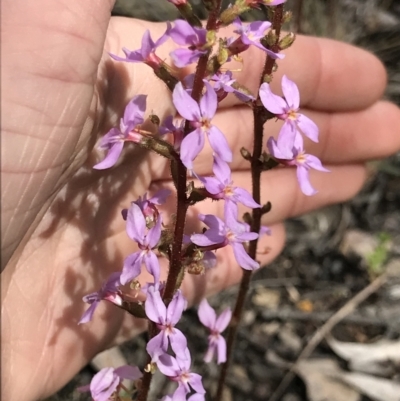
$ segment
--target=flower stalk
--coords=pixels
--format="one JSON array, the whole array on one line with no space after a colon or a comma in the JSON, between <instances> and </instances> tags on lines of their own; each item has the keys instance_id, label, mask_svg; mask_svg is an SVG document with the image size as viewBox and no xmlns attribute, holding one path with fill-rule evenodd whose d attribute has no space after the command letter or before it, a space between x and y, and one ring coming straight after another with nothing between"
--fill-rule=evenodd
<instances>
[{"instance_id":1,"label":"flower stalk","mask_svg":"<svg viewBox=\"0 0 400 401\"><path fill-rule=\"evenodd\" d=\"M255 202L261 204L261 174L265 169L261 158L263 146L263 128L264 124L268 119L273 118L265 109L261 104L259 95L253 109L254 127L254 143L250 161L251 165L252 187L252 195ZM243 270L243 273L227 336L227 360L221 367L216 394L213 400L217 401L222 399L225 380L229 369L232 358L232 353L237 332L240 322L252 275L252 270ZM269 48L275 53L279 52L279 44L283 15L283 5L278 5L275 9L272 24L272 28L275 32L275 42ZM261 227L261 220L263 213L262 208L256 208L252 210L251 227L251 231L258 233ZM272 75L273 70L276 60L271 57L267 54L267 56L261 77L260 86L264 81L264 77ZM257 251L258 238L249 243L248 255L255 260Z\"/></svg>"}]
</instances>

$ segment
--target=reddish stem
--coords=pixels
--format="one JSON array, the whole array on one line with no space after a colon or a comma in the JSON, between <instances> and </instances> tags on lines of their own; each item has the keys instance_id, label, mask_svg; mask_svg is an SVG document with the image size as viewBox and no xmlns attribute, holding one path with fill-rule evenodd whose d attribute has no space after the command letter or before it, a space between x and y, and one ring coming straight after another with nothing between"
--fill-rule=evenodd
<instances>
[{"instance_id":1,"label":"reddish stem","mask_svg":"<svg viewBox=\"0 0 400 401\"><path fill-rule=\"evenodd\" d=\"M177 161L177 202L176 219L174 233L174 241L172 247L169 271L163 297L164 302L168 304L173 297L182 268L182 244L187 210L189 205L186 193L187 183L187 170L179 158ZM199 102L204 84L203 79L205 75L209 55L208 53L200 57L196 70L192 92L192 98L197 102ZM140 401L146 401L150 387L153 374L149 371L144 373L142 380L142 385L137 400ZM222 0L218 0L215 9L209 15L206 27L209 31L216 29L217 18L220 11ZM149 340L156 335L157 329L155 323L149 322ZM191 131L190 122L186 121L184 131L184 137ZM148 365L152 362L149 356Z\"/></svg>"},{"instance_id":2,"label":"reddish stem","mask_svg":"<svg viewBox=\"0 0 400 401\"><path fill-rule=\"evenodd\" d=\"M250 283L252 272L247 270L243 270L243 274L229 328L227 339L227 361L222 365L219 378L217 391L214 400L218 401L222 399L224 385L228 371L232 358L232 352L243 309ZM253 153L251 159L252 191L252 196L257 203L261 204L261 188L260 183L263 164L260 160L263 146L263 125L270 117L263 106L261 106L259 96L254 105L253 111L254 125L254 138ZM283 5L276 6L271 28L275 30L277 38L275 44L270 47L273 52L279 52L279 48L278 44L282 25L283 9ZM261 223L262 211L260 207L252 210L252 216L251 231L258 233L261 227ZM271 75L273 71L275 60L267 56L260 82L260 86L263 82L263 78L266 74ZM250 241L248 253L251 258L256 259L256 255L258 239Z\"/></svg>"}]
</instances>

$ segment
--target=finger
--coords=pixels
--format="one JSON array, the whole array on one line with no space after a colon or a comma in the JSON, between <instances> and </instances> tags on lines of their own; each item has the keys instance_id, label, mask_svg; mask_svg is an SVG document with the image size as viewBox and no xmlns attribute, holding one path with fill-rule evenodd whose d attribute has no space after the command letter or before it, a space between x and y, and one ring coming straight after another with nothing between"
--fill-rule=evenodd
<instances>
[{"instance_id":1,"label":"finger","mask_svg":"<svg viewBox=\"0 0 400 401\"><path fill-rule=\"evenodd\" d=\"M306 140L306 152L318 156L325 163L333 164L363 162L367 160L385 157L400 150L400 109L390 102L382 101L376 103L367 109L359 111L331 113L306 110L303 112L316 123L320 130L319 144ZM234 155L231 165L232 170L249 168L249 163L240 156L240 150L243 146L251 152L253 144L253 117L252 110L246 106L220 110L212 121L222 132L227 133L226 137ZM195 172L201 175L212 174L212 150L208 143L195 161ZM264 148L266 140L271 136L277 138L282 125L282 121L271 120L264 125ZM162 179L168 179L169 171L163 171Z\"/></svg>"},{"instance_id":2,"label":"finger","mask_svg":"<svg viewBox=\"0 0 400 401\"><path fill-rule=\"evenodd\" d=\"M364 50L351 45L324 38L307 37L298 35L292 47L284 51L286 57L278 62L278 69L271 84L274 93L282 95L281 84L281 78L285 74L299 86L301 106L326 111L338 111L359 110L369 106L382 96L386 85L386 72L382 63L372 54ZM265 56L260 49L250 47L243 55L243 61L242 71L234 73L237 81L250 89L253 94L257 95L260 84L260 77L264 64ZM230 96L223 106L229 106L241 103L234 96ZM240 63L231 63L233 71L241 68Z\"/></svg>"},{"instance_id":3,"label":"finger","mask_svg":"<svg viewBox=\"0 0 400 401\"><path fill-rule=\"evenodd\" d=\"M278 223L288 218L306 213L327 205L342 202L351 198L360 190L367 176L365 166L361 164L350 164L341 166L326 165L331 172L327 173L310 170L310 182L318 192L315 196L307 196L302 193L297 180L295 168L286 167L264 172L261 177L261 203L271 202L272 210L264 216L263 224L269 225ZM189 209L186 227L188 233L198 232L201 228L197 217L200 212L204 214L213 214L223 218L224 201L215 201L207 200L197 204ZM235 186L244 188L251 193L251 175L249 171L237 171L232 173L232 179ZM152 191L162 187L173 187L172 183L164 181L153 184ZM239 217L249 209L239 205ZM195 181L196 186L202 185Z\"/></svg>"},{"instance_id":4,"label":"finger","mask_svg":"<svg viewBox=\"0 0 400 401\"><path fill-rule=\"evenodd\" d=\"M370 53L350 45L327 39L298 36L293 46L285 51L286 58L277 62L279 67L272 84L273 90L280 94L280 81L283 74L288 75L299 87L303 106L326 111L339 110L346 111L366 108L380 98L386 85L386 72L380 61ZM148 105L152 107L163 105L166 112L173 113L173 107L165 85L152 75L148 66L138 63L125 63L109 61L111 71L116 69L120 72L117 77L113 75L113 80L120 80L119 85L126 96L126 100L139 93L149 93ZM111 21L106 43L106 51L123 56L122 49L124 45L132 51L141 47L141 37L146 29L150 29L154 40L164 33L166 25L115 17ZM234 75L239 82L256 94L260 83L260 76L265 60L265 55L259 48L251 47L243 55L244 65L233 62L226 65L233 70L242 69ZM170 39L157 50L157 54L171 64L169 53L177 47ZM239 103L233 95L223 102L224 108ZM193 72L195 64L185 69L176 72L178 77ZM225 28L220 31L220 36L231 36L233 28ZM110 95L115 99L117 91L113 91Z\"/></svg>"}]
</instances>

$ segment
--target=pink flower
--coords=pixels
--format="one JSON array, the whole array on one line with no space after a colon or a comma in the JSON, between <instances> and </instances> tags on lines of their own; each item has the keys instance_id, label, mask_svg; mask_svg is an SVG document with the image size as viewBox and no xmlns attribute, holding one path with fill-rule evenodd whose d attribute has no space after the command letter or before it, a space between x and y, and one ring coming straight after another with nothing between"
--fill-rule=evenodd
<instances>
[{"instance_id":1,"label":"pink flower","mask_svg":"<svg viewBox=\"0 0 400 401\"><path fill-rule=\"evenodd\" d=\"M119 292L120 280L121 272L112 273L102 286L99 291L91 293L83 297L83 301L91 305L85 312L82 316L78 324L87 323L92 319L94 312L101 300L107 300L118 305L122 305L122 299Z\"/></svg>"},{"instance_id":2,"label":"pink flower","mask_svg":"<svg viewBox=\"0 0 400 401\"><path fill-rule=\"evenodd\" d=\"M99 147L108 151L104 160L94 166L93 169L104 169L109 168L115 165L122 151L124 143L128 141L139 143L142 137L138 129L138 126L143 123L146 106L146 95L137 95L127 105L125 109L123 118L120 119L120 128L112 128L103 138Z\"/></svg>"},{"instance_id":3,"label":"pink flower","mask_svg":"<svg viewBox=\"0 0 400 401\"><path fill-rule=\"evenodd\" d=\"M142 45L140 49L133 51L131 51L126 48L122 49L126 56L125 58L111 54L110 55L113 59L118 61L135 62L142 62L148 65L154 69L156 69L162 64L162 60L155 54L155 50L169 38L169 33L171 29L171 24L167 21L167 28L164 34L155 42L152 40L149 29L148 31L147 29L142 38Z\"/></svg>"},{"instance_id":4,"label":"pink flower","mask_svg":"<svg viewBox=\"0 0 400 401\"><path fill-rule=\"evenodd\" d=\"M181 318L183 312L186 307L187 303L180 290L175 293L173 298L167 307L162 300L160 291L147 291L147 299L145 303L145 309L147 317L156 324L160 332L149 341L147 345L147 351L152 357L158 354L167 352L170 342L172 349L175 353L183 352L187 347L187 342L185 337L181 331L175 328L175 326Z\"/></svg>"},{"instance_id":5,"label":"pink flower","mask_svg":"<svg viewBox=\"0 0 400 401\"><path fill-rule=\"evenodd\" d=\"M141 209L136 203L132 202L131 206L128 210L126 227L127 233L130 238L138 243L140 250L130 255L125 259L123 269L121 276L121 283L125 284L135 278L140 274L142 264L144 263L148 272L154 276L154 281L158 283L160 275L160 268L157 256L152 249L155 248L160 239L161 233L161 215L158 216L156 223L150 230L147 230L145 217Z\"/></svg>"},{"instance_id":6,"label":"pink flower","mask_svg":"<svg viewBox=\"0 0 400 401\"><path fill-rule=\"evenodd\" d=\"M110 367L101 369L92 379L90 385L79 387L77 390L83 392L90 391L93 401L108 401L114 399L113 397L114 392L118 394L122 379L136 380L143 376L137 367L126 365L114 369Z\"/></svg>"},{"instance_id":7,"label":"pink flower","mask_svg":"<svg viewBox=\"0 0 400 401\"><path fill-rule=\"evenodd\" d=\"M201 394L205 394L205 392L200 375L190 371L191 360L190 351L186 347L186 350L175 357L167 354L164 354L159 357L157 364L158 369L166 376L178 383L178 387L172 395L171 398L175 401L186 400L187 394L193 390L197 393Z\"/></svg>"},{"instance_id":8,"label":"pink flower","mask_svg":"<svg viewBox=\"0 0 400 401\"><path fill-rule=\"evenodd\" d=\"M263 83L260 88L259 94L264 107L278 118L284 121L284 123L279 134L277 142L281 152L290 157L295 138L299 131L305 135L314 142L318 142L319 131L317 125L310 119L303 114L299 113L300 97L298 88L296 84L284 75L282 78L282 90L284 95L284 99L272 93L269 84Z\"/></svg>"},{"instance_id":9,"label":"pink flower","mask_svg":"<svg viewBox=\"0 0 400 401\"><path fill-rule=\"evenodd\" d=\"M174 27L170 30L169 34L173 41L179 45L188 46L187 49L180 48L170 53L170 55L175 65L180 68L195 62L203 55L207 53L206 44L207 46L207 30L202 28L194 27L184 20L177 20Z\"/></svg>"},{"instance_id":10,"label":"pink flower","mask_svg":"<svg viewBox=\"0 0 400 401\"><path fill-rule=\"evenodd\" d=\"M173 94L173 102L176 108L182 117L191 122L191 124L195 129L188 134L182 141L180 151L180 155L182 162L188 169L192 169L194 160L203 148L205 143L204 134L207 135L211 146L216 155L224 161L228 162L232 162L232 152L224 135L216 126L212 125L211 121L216 112L218 103L216 93L209 83L205 83L207 90L205 94L198 103L190 96L179 82L175 87Z\"/></svg>"},{"instance_id":11,"label":"pink flower","mask_svg":"<svg viewBox=\"0 0 400 401\"><path fill-rule=\"evenodd\" d=\"M220 219L213 215L207 215L199 214L199 219L205 223L210 228L202 234L193 234L190 241L199 246L201 250L205 250L218 249L228 245L232 246L235 258L241 268L248 270L255 270L259 268L259 263L252 259L247 253L242 243L244 243L258 238L258 234L253 232L249 232L248 225L237 221L236 208L229 208L225 210L225 223Z\"/></svg>"},{"instance_id":12,"label":"pink flower","mask_svg":"<svg viewBox=\"0 0 400 401\"><path fill-rule=\"evenodd\" d=\"M329 170L323 167L320 160L315 156L305 153L304 147L303 138L300 134L297 134L292 148L289 154L286 148L282 149L280 144L272 137L270 137L267 143L268 148L271 154L282 163L291 166L297 166L297 178L302 192L306 195L310 196L316 194L317 192L312 186L309 179L309 171L311 168L323 172L329 172Z\"/></svg>"},{"instance_id":13,"label":"pink flower","mask_svg":"<svg viewBox=\"0 0 400 401\"><path fill-rule=\"evenodd\" d=\"M210 330L210 334L208 338L209 342L209 346L206 354L204 358L205 362L209 363L216 354L217 356L217 360L218 364L226 362L226 341L221 335L228 325L231 319L232 313L230 309L228 308L223 311L218 318L213 308L209 304L207 300L203 299L199 306L198 313L198 317L202 324Z\"/></svg>"}]
</instances>

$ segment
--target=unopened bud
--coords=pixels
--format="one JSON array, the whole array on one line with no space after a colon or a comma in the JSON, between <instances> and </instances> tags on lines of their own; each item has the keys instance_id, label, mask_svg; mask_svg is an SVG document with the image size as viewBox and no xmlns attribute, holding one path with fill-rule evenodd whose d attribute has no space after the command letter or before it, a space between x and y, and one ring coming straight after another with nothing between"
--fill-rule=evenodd
<instances>
[{"instance_id":1,"label":"unopened bud","mask_svg":"<svg viewBox=\"0 0 400 401\"><path fill-rule=\"evenodd\" d=\"M265 37L261 39L261 44L266 47L269 47L275 45L277 41L277 37L276 32L275 30L270 30Z\"/></svg>"},{"instance_id":2,"label":"unopened bud","mask_svg":"<svg viewBox=\"0 0 400 401\"><path fill-rule=\"evenodd\" d=\"M217 3L217 1L215 0L202 0L202 2L204 6L208 11L212 11L216 9Z\"/></svg>"},{"instance_id":3,"label":"unopened bud","mask_svg":"<svg viewBox=\"0 0 400 401\"><path fill-rule=\"evenodd\" d=\"M174 90L175 86L178 82L178 79L176 78L170 73L169 68L165 63L161 63L163 64L159 66L159 68L154 69L154 72L158 78L159 78L167 85L171 92Z\"/></svg>"},{"instance_id":4,"label":"unopened bud","mask_svg":"<svg viewBox=\"0 0 400 401\"><path fill-rule=\"evenodd\" d=\"M262 206L261 211L262 214L266 214L267 213L271 210L272 206L271 202L268 202Z\"/></svg>"},{"instance_id":5,"label":"unopened bud","mask_svg":"<svg viewBox=\"0 0 400 401\"><path fill-rule=\"evenodd\" d=\"M251 214L249 212L245 212L247 213L244 213L243 217L243 221L248 224L251 225L253 221Z\"/></svg>"},{"instance_id":6,"label":"unopened bud","mask_svg":"<svg viewBox=\"0 0 400 401\"><path fill-rule=\"evenodd\" d=\"M160 119L157 115L153 114L150 114L149 118L151 122L155 125L159 126L160 124Z\"/></svg>"},{"instance_id":7,"label":"unopened bud","mask_svg":"<svg viewBox=\"0 0 400 401\"><path fill-rule=\"evenodd\" d=\"M145 372L153 374L157 371L157 365L154 363L150 363L146 365L144 369Z\"/></svg>"},{"instance_id":8,"label":"unopened bud","mask_svg":"<svg viewBox=\"0 0 400 401\"><path fill-rule=\"evenodd\" d=\"M288 34L280 40L279 44L279 48L282 50L284 50L288 48L294 43L296 36L294 33L290 33Z\"/></svg>"},{"instance_id":9,"label":"unopened bud","mask_svg":"<svg viewBox=\"0 0 400 401\"><path fill-rule=\"evenodd\" d=\"M293 15L291 11L288 11L284 12L282 19L282 23L286 23L291 21Z\"/></svg>"},{"instance_id":10,"label":"unopened bud","mask_svg":"<svg viewBox=\"0 0 400 401\"><path fill-rule=\"evenodd\" d=\"M216 31L212 30L208 31L207 30L206 39L207 47L211 47L215 44L216 40Z\"/></svg>"},{"instance_id":11,"label":"unopened bud","mask_svg":"<svg viewBox=\"0 0 400 401\"><path fill-rule=\"evenodd\" d=\"M239 16L243 13L250 10L250 7L246 4L246 0L238 0L235 4L230 7L229 7L223 11L220 17L221 21L224 25L229 25Z\"/></svg>"},{"instance_id":12,"label":"unopened bud","mask_svg":"<svg viewBox=\"0 0 400 401\"><path fill-rule=\"evenodd\" d=\"M240 150L240 152L242 156L245 160L251 161L252 154L251 156L251 153L245 148L243 146Z\"/></svg>"},{"instance_id":13,"label":"unopened bud","mask_svg":"<svg viewBox=\"0 0 400 401\"><path fill-rule=\"evenodd\" d=\"M199 18L195 15L191 6L186 0L182 1L176 0L176 3L181 3L176 5L179 11L183 17L189 24L193 26L202 27L202 24Z\"/></svg>"},{"instance_id":14,"label":"unopened bud","mask_svg":"<svg viewBox=\"0 0 400 401\"><path fill-rule=\"evenodd\" d=\"M141 284L137 281L139 280L132 280L129 285L132 290L139 291L141 288Z\"/></svg>"},{"instance_id":15,"label":"unopened bud","mask_svg":"<svg viewBox=\"0 0 400 401\"><path fill-rule=\"evenodd\" d=\"M218 48L217 60L220 66L227 62L227 61L229 57L229 50L227 49L225 41L222 41L221 39L220 43L219 50Z\"/></svg>"},{"instance_id":16,"label":"unopened bud","mask_svg":"<svg viewBox=\"0 0 400 401\"><path fill-rule=\"evenodd\" d=\"M263 82L266 83L270 84L271 83L273 78L272 74L265 74L263 77Z\"/></svg>"}]
</instances>

